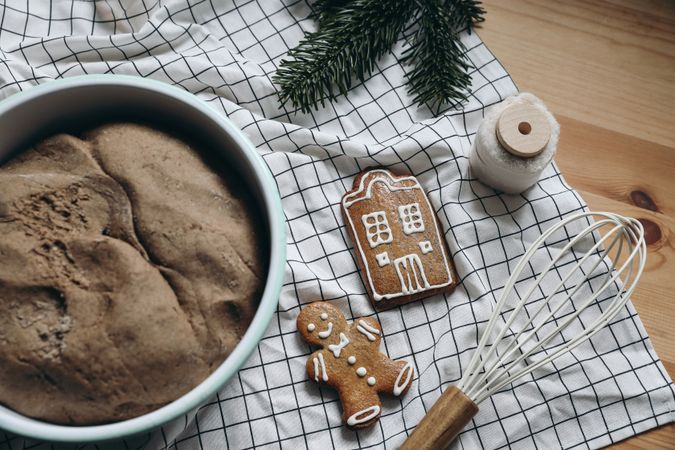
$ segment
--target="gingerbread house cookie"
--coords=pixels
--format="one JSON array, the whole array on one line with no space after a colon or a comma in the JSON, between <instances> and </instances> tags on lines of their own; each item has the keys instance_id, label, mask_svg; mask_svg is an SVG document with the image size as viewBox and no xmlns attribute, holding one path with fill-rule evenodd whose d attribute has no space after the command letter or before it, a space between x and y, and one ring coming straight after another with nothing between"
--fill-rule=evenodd
<instances>
[{"instance_id":1,"label":"gingerbread house cookie","mask_svg":"<svg viewBox=\"0 0 675 450\"><path fill-rule=\"evenodd\" d=\"M353 189L345 194L342 200L342 209L348 231L354 244L359 267L373 305L380 308L387 308L430 296L434 294L453 290L457 281L447 247L438 225L437 219L426 195L416 178L412 176L398 176L385 169L374 169L362 173L355 179Z\"/></svg>"}]
</instances>

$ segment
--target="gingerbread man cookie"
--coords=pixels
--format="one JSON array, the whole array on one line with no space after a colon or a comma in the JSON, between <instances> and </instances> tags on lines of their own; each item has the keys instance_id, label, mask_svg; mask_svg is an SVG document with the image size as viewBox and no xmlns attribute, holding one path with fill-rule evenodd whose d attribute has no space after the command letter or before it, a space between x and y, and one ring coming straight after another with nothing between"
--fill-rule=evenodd
<instances>
[{"instance_id":1,"label":"gingerbread man cookie","mask_svg":"<svg viewBox=\"0 0 675 450\"><path fill-rule=\"evenodd\" d=\"M395 361L380 353L379 349L382 333L379 323L374 318L360 318L349 324L342 313L335 307L320 300L304 307L297 319L297 327L304 340L311 344L323 347L312 354L307 362L307 370L309 378L321 384L325 384L337 390L343 406L343 422L354 428L368 428L378 421L381 413L380 392L396 396L404 395L410 387L414 374L414 370L411 364L405 361Z\"/></svg>"},{"instance_id":2,"label":"gingerbread man cookie","mask_svg":"<svg viewBox=\"0 0 675 450\"><path fill-rule=\"evenodd\" d=\"M342 200L342 209L348 231L353 242L362 276L374 307L388 308L439 293L452 291L457 283L452 262L434 212L424 190L414 176L397 176L388 170L375 169L363 172L355 178L353 189L345 194Z\"/></svg>"}]
</instances>

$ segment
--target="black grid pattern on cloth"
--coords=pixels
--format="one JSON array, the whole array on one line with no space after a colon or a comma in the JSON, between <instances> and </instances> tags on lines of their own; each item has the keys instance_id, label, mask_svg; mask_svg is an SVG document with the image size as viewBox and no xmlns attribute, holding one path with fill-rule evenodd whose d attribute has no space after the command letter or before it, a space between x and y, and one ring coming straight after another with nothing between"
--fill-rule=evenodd
<instances>
[{"instance_id":1,"label":"black grid pattern on cloth","mask_svg":"<svg viewBox=\"0 0 675 450\"><path fill-rule=\"evenodd\" d=\"M447 386L460 378L506 279L529 243L564 215L587 208L581 197L567 185L554 164L547 168L536 186L520 196L500 195L471 177L467 159L473 138L486 109L518 91L507 73L475 34L462 36L473 68L473 94L462 110L449 110L434 118L428 109L414 107L404 85L404 69L397 61L406 39L378 64L372 78L335 103L306 115L279 106L271 77L280 59L313 25L306 0L80 1L6 0L0 4L0 99L56 78L95 73L129 74L160 80L192 92L227 115L255 144L277 180L287 222L288 262L279 307L266 334L244 368L209 402L194 413L144 436L105 445L83 445L79 448L217 449L224 448L397 448ZM508 387L483 403L479 414L460 436L453 448L598 448L673 420L674 398L672 384L631 304L624 312L588 343ZM449 245L461 283L451 295L441 295L384 312L375 312L368 303L339 208L340 199L360 170L376 164L415 174L427 191ZM341 408L335 392L306 379L305 362L312 350L295 331L295 319L302 305L320 299L332 302L349 317L376 316L385 331L382 348L391 358L411 360L417 371L411 391L402 399L383 398L382 420L370 430L354 432L341 425ZM0 431L0 450L66 448L47 443L32 442ZM574 232L571 228L536 256L543 260ZM519 291L536 273L536 262L515 288ZM584 292L595 289L602 272L591 276ZM552 288L554 279L543 286L533 306ZM562 344L569 335L565 334L547 348ZM598 300L599 309L611 293Z\"/></svg>"}]
</instances>

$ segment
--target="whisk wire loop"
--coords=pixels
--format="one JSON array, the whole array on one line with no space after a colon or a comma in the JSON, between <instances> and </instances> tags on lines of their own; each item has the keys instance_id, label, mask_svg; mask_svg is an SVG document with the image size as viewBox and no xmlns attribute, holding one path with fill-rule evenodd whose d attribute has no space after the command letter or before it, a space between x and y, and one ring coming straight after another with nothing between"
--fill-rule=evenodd
<instances>
[{"instance_id":1,"label":"whisk wire loop","mask_svg":"<svg viewBox=\"0 0 675 450\"><path fill-rule=\"evenodd\" d=\"M582 212L566 218L543 233L524 254L508 280L481 337L476 350L457 386L462 391L477 404L515 380L537 369L586 341L614 318L622 310L632 294L644 268L646 256L646 246L642 224L638 220L606 212L600 213ZM519 299L506 320L500 319L504 313L504 308L514 289L516 283L536 252L542 248L547 239L573 222L583 219L589 220L595 216L601 219L591 223L569 241L535 278L531 285ZM556 346L555 350L547 349L546 345L571 324L580 321L580 315L596 302L600 296L611 287L616 285L624 272L626 276L623 285L595 320L589 326L581 323L582 331L572 339ZM532 295L539 288L547 274L571 253L577 260L570 271L557 283L551 294L537 301L542 301L531 315L526 309ZM590 284L591 276L602 262L606 261L614 248L618 248L599 288L592 291L592 295L575 304L574 297L584 286ZM574 247L604 226L613 226L581 257L577 259ZM528 315L521 328L510 337L512 341L500 356L499 345L524 310ZM519 369L515 367L535 353L544 352L546 356ZM574 275L580 273L584 276L574 287L566 289L566 284ZM617 271L616 266L624 251L625 245L631 250ZM552 323L556 324L544 337L537 341L545 326ZM558 319L556 315L570 305L574 311ZM597 258L590 269L584 270L583 266L594 254ZM550 310L536 326L534 321L546 307ZM488 343L494 330L503 323L490 347ZM553 297L563 295L557 306L551 305ZM532 343L531 347L526 350L522 346ZM608 247L601 248L609 240Z\"/></svg>"},{"instance_id":2,"label":"whisk wire loop","mask_svg":"<svg viewBox=\"0 0 675 450\"><path fill-rule=\"evenodd\" d=\"M501 357L501 361L509 361L512 356L521 349L523 345L536 337L537 329L532 330L524 339L520 339L543 309L550 305L547 301L542 301L538 308L528 319L515 336L511 338L514 344L508 347L508 352ZM568 248L572 247L577 239L571 241L538 277L526 294L520 300L517 307L511 312L509 319L496 339L497 343L502 340L505 331L509 329L517 317L519 312L525 305L536 287L543 278L547 274ZM565 284L583 264L587 260L592 256L599 247L621 227L616 226L598 241L576 264L558 284L553 290L552 297L558 294ZM571 306L571 302L566 302L583 287L583 283L587 280L588 276L578 283L573 290L558 302L558 306L547 315L541 322L545 325L562 309L566 306ZM474 384L474 390L478 387L498 369L500 364L499 360L493 360L491 366L486 368L482 376L478 378ZM620 241L621 235L616 235L609 246L597 260L588 273L592 274L615 245ZM509 365L510 368L526 357L537 348L541 348L559 332L559 328L564 327L566 323L555 330L528 353ZM489 359L497 345L493 345L484 359ZM575 316L567 322L571 322L577 317ZM608 271L608 278L612 273Z\"/></svg>"}]
</instances>

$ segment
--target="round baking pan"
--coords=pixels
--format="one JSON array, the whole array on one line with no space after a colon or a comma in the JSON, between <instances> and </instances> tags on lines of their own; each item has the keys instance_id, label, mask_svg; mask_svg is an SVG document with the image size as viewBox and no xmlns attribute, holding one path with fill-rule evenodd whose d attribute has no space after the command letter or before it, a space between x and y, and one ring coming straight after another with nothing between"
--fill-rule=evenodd
<instances>
[{"instance_id":1,"label":"round baking pan","mask_svg":"<svg viewBox=\"0 0 675 450\"><path fill-rule=\"evenodd\" d=\"M0 102L0 164L47 136L61 132L71 132L111 120L140 121L170 130L200 142L201 148L218 153L217 157L239 173L266 222L263 229L267 232L269 261L266 283L254 319L236 348L212 374L188 393L157 410L129 420L96 426L63 426L32 419L0 405L0 428L35 439L64 442L89 442L116 439L148 431L196 409L216 393L241 367L259 343L277 307L285 265L285 222L279 194L274 180L266 165L252 144L232 122L206 103L186 91L161 82L135 77L116 75L86 75L48 82L12 96Z\"/></svg>"}]
</instances>

